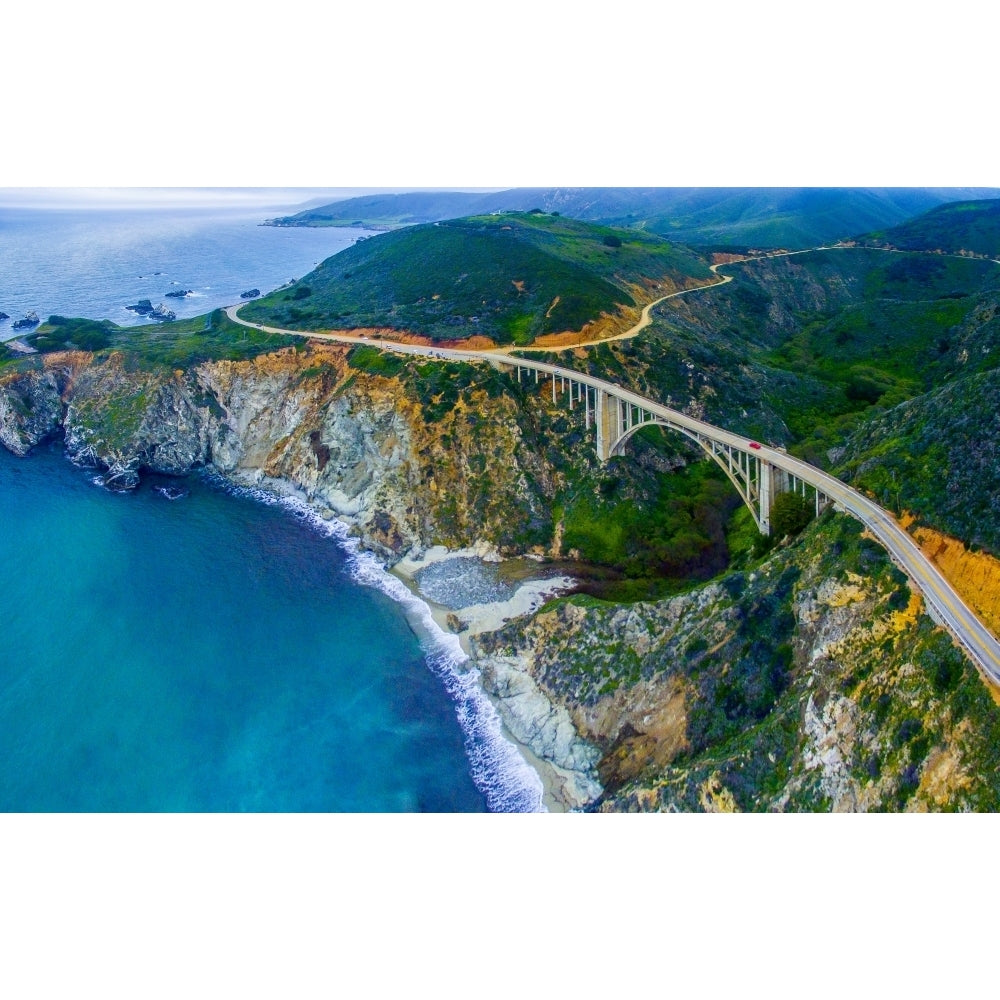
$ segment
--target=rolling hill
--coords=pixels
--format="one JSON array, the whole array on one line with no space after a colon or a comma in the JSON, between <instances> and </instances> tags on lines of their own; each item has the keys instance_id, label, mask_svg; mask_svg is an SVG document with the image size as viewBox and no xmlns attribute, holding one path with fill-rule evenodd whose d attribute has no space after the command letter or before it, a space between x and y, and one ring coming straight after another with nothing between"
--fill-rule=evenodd
<instances>
[{"instance_id":1,"label":"rolling hill","mask_svg":"<svg viewBox=\"0 0 1000 1000\"><path fill-rule=\"evenodd\" d=\"M962 201L941 205L917 217L888 229L869 233L857 240L865 245L894 248L913 251L935 251L955 254L985 256L996 259L1000 256L1000 199L994 198L986 200Z\"/></svg>"},{"instance_id":2,"label":"rolling hill","mask_svg":"<svg viewBox=\"0 0 1000 1000\"><path fill-rule=\"evenodd\" d=\"M391 228L438 221L476 213L481 210L483 195L458 192L412 192L397 194L380 194L357 197L304 210L296 214L267 220L266 225L285 227L357 226L378 229Z\"/></svg>"},{"instance_id":3,"label":"rolling hill","mask_svg":"<svg viewBox=\"0 0 1000 1000\"><path fill-rule=\"evenodd\" d=\"M703 259L653 234L635 233L551 215L530 212L465 218L401 229L364 240L330 258L299 281L245 307L242 316L267 324L305 330L388 328L443 340L460 340L481 334L499 343L527 344L544 334L578 330L604 317L633 317L638 305L673 290L715 280Z\"/></svg>"}]
</instances>

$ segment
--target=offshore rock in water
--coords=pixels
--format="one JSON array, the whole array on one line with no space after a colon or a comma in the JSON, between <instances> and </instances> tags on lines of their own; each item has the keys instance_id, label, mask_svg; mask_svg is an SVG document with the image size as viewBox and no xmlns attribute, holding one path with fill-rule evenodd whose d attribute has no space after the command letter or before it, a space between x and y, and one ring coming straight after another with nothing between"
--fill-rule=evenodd
<instances>
[{"instance_id":1,"label":"offshore rock in water","mask_svg":"<svg viewBox=\"0 0 1000 1000\"><path fill-rule=\"evenodd\" d=\"M515 590L501 581L497 564L484 562L475 556L461 556L435 562L414 574L416 582L422 595L430 600L453 610L464 608L472 605L506 601L513 596Z\"/></svg>"},{"instance_id":2,"label":"offshore rock in water","mask_svg":"<svg viewBox=\"0 0 1000 1000\"><path fill-rule=\"evenodd\" d=\"M40 320L36 311L29 311L22 319L15 321L12 325L13 330L19 330L31 328L40 324Z\"/></svg>"},{"instance_id":3,"label":"offshore rock in water","mask_svg":"<svg viewBox=\"0 0 1000 1000\"><path fill-rule=\"evenodd\" d=\"M174 486L165 485L154 487L155 491L167 499L173 501L189 496L189 491L185 488Z\"/></svg>"},{"instance_id":4,"label":"offshore rock in water","mask_svg":"<svg viewBox=\"0 0 1000 1000\"><path fill-rule=\"evenodd\" d=\"M172 310L168 309L162 302L158 306L149 313L149 317L163 321L171 321L176 319L176 313Z\"/></svg>"}]
</instances>

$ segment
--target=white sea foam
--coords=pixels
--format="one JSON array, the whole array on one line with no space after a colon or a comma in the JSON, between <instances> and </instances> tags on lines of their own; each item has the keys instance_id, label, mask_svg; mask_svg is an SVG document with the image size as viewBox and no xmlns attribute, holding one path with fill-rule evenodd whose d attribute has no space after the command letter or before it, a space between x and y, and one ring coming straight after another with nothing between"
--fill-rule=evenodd
<instances>
[{"instance_id":1,"label":"white sea foam","mask_svg":"<svg viewBox=\"0 0 1000 1000\"><path fill-rule=\"evenodd\" d=\"M386 570L374 555L361 549L357 540L340 521L324 519L302 499L292 496L283 496L254 487L238 486L222 481L232 492L271 505L279 505L306 522L319 532L336 540L346 554L351 575L357 583L375 588L401 604L418 637L428 666L441 680L455 705L457 717L465 737L465 746L473 779L492 812L546 812L543 802L543 787L540 777L503 733L499 715L481 687L479 674L462 648L457 636L443 630L434 620L429 606Z\"/></svg>"}]
</instances>

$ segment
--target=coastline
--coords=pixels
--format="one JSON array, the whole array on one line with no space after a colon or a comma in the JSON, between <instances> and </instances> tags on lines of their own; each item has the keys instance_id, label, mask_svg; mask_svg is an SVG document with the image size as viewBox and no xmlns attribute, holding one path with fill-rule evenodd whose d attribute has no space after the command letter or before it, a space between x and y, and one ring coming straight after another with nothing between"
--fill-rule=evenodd
<instances>
[{"instance_id":1,"label":"coastline","mask_svg":"<svg viewBox=\"0 0 1000 1000\"><path fill-rule=\"evenodd\" d=\"M420 571L432 565L454 559L475 558L485 562L499 562L499 557L488 545L480 544L473 547L451 551L442 546L431 547L418 557L406 556L387 571L402 583L416 599L426 605L436 625L444 632L456 636L473 669L476 665L476 655L470 640L477 635L497 630L512 619L534 612L548 600L571 589L577 583L573 578L563 575L544 578L537 577L519 581L510 599L467 605L456 610L431 599L421 591L417 577ZM501 722L503 735L517 750L542 782L542 803L547 811L559 813L571 811L576 806L564 793L564 780L554 765L536 754ZM483 687L484 694L499 712L498 698ZM456 617L464 627L457 634L453 627Z\"/></svg>"},{"instance_id":2,"label":"coastline","mask_svg":"<svg viewBox=\"0 0 1000 1000\"><path fill-rule=\"evenodd\" d=\"M356 534L357 517L338 511L286 481L252 473L225 474L211 468L206 473L230 490L242 491L264 502L282 504L295 513L307 516L318 530L337 536L353 565L353 574L358 582L378 588L402 605L402 610L415 634L438 650L427 653L428 667L441 677L453 698L467 734L472 735L468 727L470 703L480 701L489 705L496 722L480 719L486 730L473 725L479 736L501 741L507 748L504 753L518 762L516 767L487 747L482 760L469 759L474 775L487 766L499 767L499 772L491 775L501 785L522 767L536 782L542 811L567 812L579 807L577 801L566 793L567 779L554 764L539 756L504 723L500 700L483 684L471 638L500 628L509 620L534 612L548 600L575 587L577 580L566 575L544 576L542 568L533 574L528 558L511 587L513 594L506 600L467 605L455 610L423 594L416 575L429 566L457 559L475 559L483 563L501 563L501 556L485 541L468 548L450 550L443 546L433 546L415 555L410 553L390 566L385 558L364 548ZM451 626L448 616L456 616L469 626L458 633Z\"/></svg>"}]
</instances>

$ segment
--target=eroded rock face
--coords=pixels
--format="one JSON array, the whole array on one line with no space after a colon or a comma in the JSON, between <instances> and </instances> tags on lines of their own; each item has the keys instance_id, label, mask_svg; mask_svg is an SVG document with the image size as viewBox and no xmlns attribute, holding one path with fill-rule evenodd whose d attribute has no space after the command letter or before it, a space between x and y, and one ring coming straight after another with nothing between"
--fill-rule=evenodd
<instances>
[{"instance_id":1,"label":"eroded rock face","mask_svg":"<svg viewBox=\"0 0 1000 1000\"><path fill-rule=\"evenodd\" d=\"M687 712L691 689L675 668L683 662L684 651L695 638L724 638L731 629L730 601L720 586L712 584L691 593L667 601L594 609L568 602L493 633L474 637L473 647L486 689L498 699L501 714L512 733L536 754L559 767L579 770L585 765L581 796L571 804L578 808L590 806L646 771L668 765L688 747Z\"/></svg>"},{"instance_id":2,"label":"eroded rock face","mask_svg":"<svg viewBox=\"0 0 1000 1000\"><path fill-rule=\"evenodd\" d=\"M595 770L601 755L597 748L580 737L566 708L550 700L519 661L513 658L491 657L479 662L484 686L496 699L503 722L512 735L539 757L551 764L561 784L561 798L572 808L581 808L593 802L603 791Z\"/></svg>"},{"instance_id":3,"label":"eroded rock face","mask_svg":"<svg viewBox=\"0 0 1000 1000\"><path fill-rule=\"evenodd\" d=\"M180 373L168 374L126 371L119 355L113 355L104 364L90 364L81 370L68 394L63 425L67 454L74 461L108 469L108 481L122 489L137 486L141 469L177 476L208 463L210 452L210 422L192 397L190 382Z\"/></svg>"},{"instance_id":4,"label":"eroded rock face","mask_svg":"<svg viewBox=\"0 0 1000 1000\"><path fill-rule=\"evenodd\" d=\"M106 470L105 481L119 488L136 487L143 470L180 475L205 465L238 482L295 490L322 509L351 521L366 544L392 562L414 547L442 543L459 548L491 534L484 526L503 529L512 509L548 513L538 497L539 485L549 485L543 461L522 447L512 401L484 398L473 420L462 403L432 426L427 424L418 401L407 396L398 382L350 369L344 348L322 345L300 350L287 349L246 361L213 361L186 371L139 370L121 353L96 359L88 354L48 355L39 369L13 375L0 382L0 441L19 456L61 429L70 459ZM489 472L492 491L483 503L482 483L486 449L496 469ZM521 462L534 463L527 477Z\"/></svg>"},{"instance_id":5,"label":"eroded rock face","mask_svg":"<svg viewBox=\"0 0 1000 1000\"><path fill-rule=\"evenodd\" d=\"M473 641L484 678L520 672L531 680L532 699L547 698L553 713L566 709L578 737L601 752L596 771L603 792L583 807L603 811L725 810L804 811L994 809L1000 796L995 767L996 710L979 677L945 635L928 620L884 554L851 519L833 515L816 524L796 542L778 548L751 573L738 573L669 600L621 606L571 598ZM520 696L521 681L493 685L497 697ZM548 718L542 705L533 705L532 718Z\"/></svg>"},{"instance_id":6,"label":"eroded rock face","mask_svg":"<svg viewBox=\"0 0 1000 1000\"><path fill-rule=\"evenodd\" d=\"M72 384L77 373L89 363L90 355L74 352L68 352L45 359L42 367L0 379L0 442L16 455L23 456L32 448L57 432L61 428L64 416L64 395Z\"/></svg>"},{"instance_id":7,"label":"eroded rock face","mask_svg":"<svg viewBox=\"0 0 1000 1000\"><path fill-rule=\"evenodd\" d=\"M63 409L60 389L53 372L33 372L23 378L8 382L0 396L0 442L16 455L23 456L34 446L53 434L61 426Z\"/></svg>"}]
</instances>

